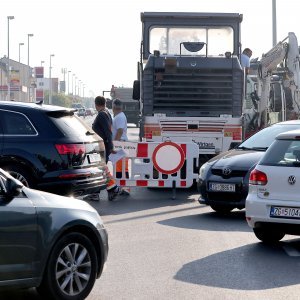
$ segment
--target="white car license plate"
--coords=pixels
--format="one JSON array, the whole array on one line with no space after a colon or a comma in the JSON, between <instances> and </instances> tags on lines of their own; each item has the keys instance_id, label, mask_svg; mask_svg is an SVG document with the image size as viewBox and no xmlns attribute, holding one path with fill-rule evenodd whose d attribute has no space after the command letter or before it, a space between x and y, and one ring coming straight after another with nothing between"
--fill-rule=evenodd
<instances>
[{"instance_id":1,"label":"white car license plate","mask_svg":"<svg viewBox=\"0 0 300 300\"><path fill-rule=\"evenodd\" d=\"M235 184L218 183L211 183L213 182L209 183L209 189L210 191L223 192L235 192Z\"/></svg>"},{"instance_id":2,"label":"white car license plate","mask_svg":"<svg viewBox=\"0 0 300 300\"><path fill-rule=\"evenodd\" d=\"M90 163L100 162L101 161L101 157L99 153L92 153L94 154L90 154L88 157Z\"/></svg>"},{"instance_id":3,"label":"white car license plate","mask_svg":"<svg viewBox=\"0 0 300 300\"><path fill-rule=\"evenodd\" d=\"M300 208L292 207L281 207L271 206L270 213L270 217L277 218L293 218L300 219Z\"/></svg>"}]
</instances>

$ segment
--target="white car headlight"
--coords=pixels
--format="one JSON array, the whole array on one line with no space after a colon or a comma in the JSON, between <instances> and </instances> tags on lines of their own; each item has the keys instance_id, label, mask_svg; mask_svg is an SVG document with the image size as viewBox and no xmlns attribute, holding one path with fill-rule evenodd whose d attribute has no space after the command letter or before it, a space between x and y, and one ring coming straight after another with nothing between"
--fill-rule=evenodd
<instances>
[{"instance_id":1,"label":"white car headlight","mask_svg":"<svg viewBox=\"0 0 300 300\"><path fill-rule=\"evenodd\" d=\"M204 179L210 167L210 164L206 163L205 163L200 167L199 174L198 178L202 180Z\"/></svg>"}]
</instances>

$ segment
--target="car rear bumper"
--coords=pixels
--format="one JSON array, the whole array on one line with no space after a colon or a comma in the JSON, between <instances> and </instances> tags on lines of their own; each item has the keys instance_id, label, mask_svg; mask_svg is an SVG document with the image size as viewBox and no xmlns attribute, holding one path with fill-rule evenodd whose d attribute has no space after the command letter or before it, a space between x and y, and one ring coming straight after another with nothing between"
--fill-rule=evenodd
<instances>
[{"instance_id":1,"label":"car rear bumper","mask_svg":"<svg viewBox=\"0 0 300 300\"><path fill-rule=\"evenodd\" d=\"M38 184L37 189L56 194L61 195L70 195L76 197L90 194L97 193L106 188L106 177L101 179L85 180L64 180L42 183Z\"/></svg>"},{"instance_id":2,"label":"car rear bumper","mask_svg":"<svg viewBox=\"0 0 300 300\"><path fill-rule=\"evenodd\" d=\"M246 201L246 219L249 226L253 228L271 226L282 226L282 228L288 228L293 228L300 227L300 218L271 217L270 215L271 206L284 207L289 207L300 208L300 203L297 201L285 201L287 200L282 201L269 199L265 199L257 198L257 196L253 194L249 194ZM287 229L285 229L286 233L288 233Z\"/></svg>"}]
</instances>

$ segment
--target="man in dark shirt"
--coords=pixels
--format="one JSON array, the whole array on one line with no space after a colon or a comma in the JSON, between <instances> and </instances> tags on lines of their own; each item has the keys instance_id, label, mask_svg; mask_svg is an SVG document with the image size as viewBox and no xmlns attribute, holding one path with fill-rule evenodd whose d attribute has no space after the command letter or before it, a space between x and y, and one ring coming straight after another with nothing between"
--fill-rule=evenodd
<instances>
[{"instance_id":1,"label":"man in dark shirt","mask_svg":"<svg viewBox=\"0 0 300 300\"><path fill-rule=\"evenodd\" d=\"M103 139L105 145L106 155L106 163L108 162L108 158L113 149L112 134L112 118L109 112L106 107L106 100L105 98L101 96L97 96L95 99L95 107L98 112L97 116L96 117L92 126L93 130Z\"/></svg>"},{"instance_id":2,"label":"man in dark shirt","mask_svg":"<svg viewBox=\"0 0 300 300\"><path fill-rule=\"evenodd\" d=\"M106 107L106 99L102 96L97 96L95 99L95 107L98 113L92 125L93 130L102 138L105 146L106 158L106 163L108 162L109 156L112 152L114 148L112 138L112 118L109 111ZM107 166L106 165L107 173L107 186L108 198L111 202L119 193L120 189L115 180L111 174ZM94 198L99 199L99 195L92 195L92 199Z\"/></svg>"}]
</instances>

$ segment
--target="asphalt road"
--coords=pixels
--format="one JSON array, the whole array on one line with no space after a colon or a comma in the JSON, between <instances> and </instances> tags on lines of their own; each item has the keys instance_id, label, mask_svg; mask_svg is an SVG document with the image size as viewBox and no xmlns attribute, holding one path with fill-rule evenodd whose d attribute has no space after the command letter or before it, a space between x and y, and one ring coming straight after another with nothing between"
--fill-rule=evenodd
<instances>
[{"instance_id":1,"label":"asphalt road","mask_svg":"<svg viewBox=\"0 0 300 300\"><path fill-rule=\"evenodd\" d=\"M236 210L225 216L215 213L208 207L198 204L198 194L195 188L177 190L176 199L172 201L172 191L167 189L132 188L130 196L120 196L113 202L108 202L104 192L99 202L88 202L98 210L103 219L109 234L110 249L105 271L95 285L87 300L136 299L258 299L299 299L300 281L299 273L300 263L300 241L298 237L288 236L276 246L266 246L258 241L245 221L245 212ZM33 289L24 291L1 293L0 299L41 299ZM135 133L138 129L132 128L131 132Z\"/></svg>"}]
</instances>

